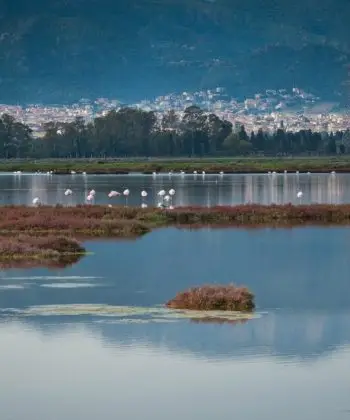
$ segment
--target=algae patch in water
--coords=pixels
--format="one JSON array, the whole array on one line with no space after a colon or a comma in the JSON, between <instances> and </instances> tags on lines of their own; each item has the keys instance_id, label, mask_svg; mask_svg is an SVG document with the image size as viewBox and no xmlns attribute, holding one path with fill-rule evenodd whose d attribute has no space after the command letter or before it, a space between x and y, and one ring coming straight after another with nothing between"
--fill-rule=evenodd
<instances>
[{"instance_id":1,"label":"algae patch in water","mask_svg":"<svg viewBox=\"0 0 350 420\"><path fill-rule=\"evenodd\" d=\"M63 289L82 288L86 288L101 287L102 285L103 284L87 283L72 283L64 282L66 283L61 282L63 283L45 283L40 285L40 287L58 289Z\"/></svg>"},{"instance_id":2,"label":"algae patch in water","mask_svg":"<svg viewBox=\"0 0 350 420\"><path fill-rule=\"evenodd\" d=\"M172 323L180 321L178 320L180 319L159 318L143 318L145 319L139 318L119 318L115 319L103 319L94 321L95 324L113 325L118 324L139 324L158 323Z\"/></svg>"},{"instance_id":3,"label":"algae patch in water","mask_svg":"<svg viewBox=\"0 0 350 420\"><path fill-rule=\"evenodd\" d=\"M190 319L188 320L201 319L242 320L247 320L257 318L257 314L228 311L209 311L181 310L171 309L164 307L144 307L122 306L103 305L91 304L69 304L65 305L46 305L30 307L20 312L22 316L77 316L81 315L99 317L115 317L119 318L152 320L154 322L164 322L173 320Z\"/></svg>"},{"instance_id":4,"label":"algae patch in water","mask_svg":"<svg viewBox=\"0 0 350 420\"><path fill-rule=\"evenodd\" d=\"M12 284L14 285L7 284L5 285L0 285L0 290L24 290L25 288L25 286L23 285L18 285Z\"/></svg>"}]
</instances>

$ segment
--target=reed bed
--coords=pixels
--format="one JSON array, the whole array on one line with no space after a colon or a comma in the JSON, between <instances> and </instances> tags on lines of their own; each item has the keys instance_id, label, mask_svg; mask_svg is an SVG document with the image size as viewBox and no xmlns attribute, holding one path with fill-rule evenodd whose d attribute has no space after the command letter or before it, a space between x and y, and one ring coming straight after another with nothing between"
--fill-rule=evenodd
<instances>
[{"instance_id":1,"label":"reed bed","mask_svg":"<svg viewBox=\"0 0 350 420\"><path fill-rule=\"evenodd\" d=\"M202 310L211 310L234 311L250 312L255 308L254 299L254 295L245 287L240 287L233 285L205 285L207 286L194 287L179 293L172 299L166 303L166 307L173 309Z\"/></svg>"}]
</instances>

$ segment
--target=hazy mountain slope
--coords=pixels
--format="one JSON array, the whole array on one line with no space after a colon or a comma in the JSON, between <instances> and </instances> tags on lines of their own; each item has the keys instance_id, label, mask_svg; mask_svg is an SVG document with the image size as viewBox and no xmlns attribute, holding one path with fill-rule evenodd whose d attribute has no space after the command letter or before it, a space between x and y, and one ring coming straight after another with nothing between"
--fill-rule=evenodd
<instances>
[{"instance_id":1,"label":"hazy mountain slope","mask_svg":"<svg viewBox=\"0 0 350 420\"><path fill-rule=\"evenodd\" d=\"M6 0L0 16L0 101L64 101L86 96L116 96L128 101L171 91L225 85L232 94L239 96L267 88L290 87L295 83L327 98L346 94L344 83L347 77L346 64L350 62L350 41L348 25L350 14L350 3L345 0L323 0L321 4L313 0L293 2L270 0L248 0L244 2L223 0L165 0L161 1L133 0L118 2L107 0L59 0L48 2L37 0L31 2Z\"/></svg>"}]
</instances>

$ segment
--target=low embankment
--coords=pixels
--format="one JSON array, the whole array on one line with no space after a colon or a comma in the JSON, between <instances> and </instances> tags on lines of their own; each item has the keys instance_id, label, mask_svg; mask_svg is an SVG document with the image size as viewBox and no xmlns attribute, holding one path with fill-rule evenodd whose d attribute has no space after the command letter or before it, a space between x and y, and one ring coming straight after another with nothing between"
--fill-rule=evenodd
<instances>
[{"instance_id":1,"label":"low embankment","mask_svg":"<svg viewBox=\"0 0 350 420\"><path fill-rule=\"evenodd\" d=\"M224 158L180 159L159 159L115 160L111 159L101 160L94 159L94 160L85 159L75 160L71 159L51 160L21 161L4 161L0 163L0 172L12 172L16 171L29 172L47 172L51 171L55 174L68 174L73 171L77 173L98 174L125 174L133 172L148 174L155 172L170 172L179 173L183 171L187 173L192 173L196 170L199 174L204 170L207 174L214 173L265 173L269 171L284 172L284 171L295 172L310 172L325 173L333 171L341 172L345 173L350 172L350 158L346 156L344 157L307 157L285 158L252 157L242 158Z\"/></svg>"}]
</instances>

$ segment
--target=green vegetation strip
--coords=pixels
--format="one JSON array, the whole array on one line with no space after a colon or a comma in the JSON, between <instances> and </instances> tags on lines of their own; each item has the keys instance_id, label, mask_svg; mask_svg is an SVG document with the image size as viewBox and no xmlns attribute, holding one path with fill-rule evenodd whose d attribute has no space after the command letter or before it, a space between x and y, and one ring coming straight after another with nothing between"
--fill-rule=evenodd
<instances>
[{"instance_id":1,"label":"green vegetation strip","mask_svg":"<svg viewBox=\"0 0 350 420\"><path fill-rule=\"evenodd\" d=\"M222 171L226 173L262 173L270 171L276 171L281 172L285 171L316 172L329 172L334 170L340 172L350 172L350 156L340 157L270 158L266 157L228 158L210 158L185 160L167 160L125 161L97 160L90 161L86 160L66 160L54 161L43 160L18 162L12 161L0 163L0 172L11 172L15 171L30 172L35 172L39 171L44 172L53 171L54 174L67 174L73 171L80 173L85 172L89 174L123 174L136 172L141 173L166 172L172 171L176 173L183 171L189 173L205 171L207 173L218 173Z\"/></svg>"}]
</instances>

